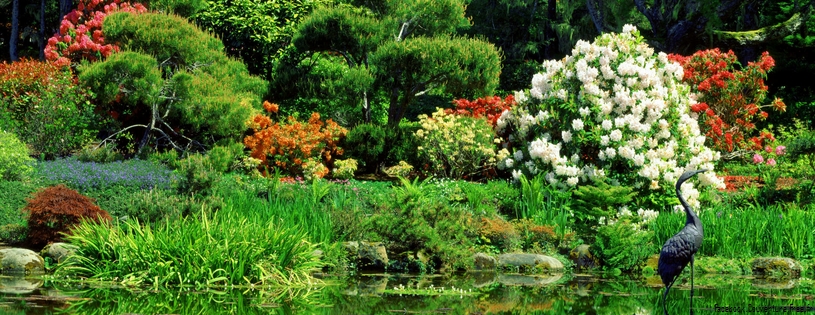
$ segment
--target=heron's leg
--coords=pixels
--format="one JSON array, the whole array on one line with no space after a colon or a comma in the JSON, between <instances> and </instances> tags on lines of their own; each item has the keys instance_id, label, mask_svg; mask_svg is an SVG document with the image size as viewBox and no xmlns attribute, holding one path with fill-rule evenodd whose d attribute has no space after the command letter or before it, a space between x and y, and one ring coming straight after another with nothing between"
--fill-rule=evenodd
<instances>
[{"instance_id":1,"label":"heron's leg","mask_svg":"<svg viewBox=\"0 0 815 315\"><path fill-rule=\"evenodd\" d=\"M663 304L664 315L668 315L666 303L666 297L670 288L670 284L668 285L667 285L663 294L662 304Z\"/></svg>"},{"instance_id":2,"label":"heron's leg","mask_svg":"<svg viewBox=\"0 0 815 315\"><path fill-rule=\"evenodd\" d=\"M692 255L691 258L690 262L691 268L691 282L690 301L690 314L692 315L693 313L693 292L694 286L693 282L694 274L694 261L695 255Z\"/></svg>"}]
</instances>

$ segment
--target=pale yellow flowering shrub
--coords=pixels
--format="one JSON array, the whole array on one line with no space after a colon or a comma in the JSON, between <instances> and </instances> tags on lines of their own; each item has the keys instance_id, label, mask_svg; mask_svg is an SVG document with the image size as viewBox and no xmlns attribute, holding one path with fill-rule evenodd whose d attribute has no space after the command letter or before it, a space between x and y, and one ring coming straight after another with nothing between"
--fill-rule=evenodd
<instances>
[{"instance_id":1,"label":"pale yellow flowering shrub","mask_svg":"<svg viewBox=\"0 0 815 315\"><path fill-rule=\"evenodd\" d=\"M333 171L332 171L334 178L341 179L349 179L353 177L358 167L358 164L357 160L349 158L349 159L340 160L336 160L335 162Z\"/></svg>"},{"instance_id":2,"label":"pale yellow flowering shrub","mask_svg":"<svg viewBox=\"0 0 815 315\"><path fill-rule=\"evenodd\" d=\"M462 178L485 177L490 176L498 159L498 154L495 149L498 141L489 123L483 118L466 117L452 114L446 114L443 109L437 109L430 118L426 115L419 115L419 121L422 127L415 134L419 142L418 152L426 171L435 176L450 178Z\"/></svg>"},{"instance_id":3,"label":"pale yellow flowering shrub","mask_svg":"<svg viewBox=\"0 0 815 315\"><path fill-rule=\"evenodd\" d=\"M394 177L399 176L403 177L407 177L413 169L413 166L404 161L400 161L398 165L393 166L385 168L385 173L390 176Z\"/></svg>"}]
</instances>

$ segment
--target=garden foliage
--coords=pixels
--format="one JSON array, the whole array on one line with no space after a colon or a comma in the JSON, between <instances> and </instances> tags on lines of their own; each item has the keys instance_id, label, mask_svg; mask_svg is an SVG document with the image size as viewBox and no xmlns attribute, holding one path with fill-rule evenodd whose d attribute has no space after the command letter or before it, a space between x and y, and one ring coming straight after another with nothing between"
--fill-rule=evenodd
<instances>
[{"instance_id":1,"label":"garden foliage","mask_svg":"<svg viewBox=\"0 0 815 315\"><path fill-rule=\"evenodd\" d=\"M764 104L768 88L764 82L768 73L775 65L774 59L765 51L756 62L751 62L745 67L738 69L738 60L733 52L722 53L719 49L697 51L693 56L669 55L669 60L678 62L683 66L684 72L683 81L689 84L695 92L699 93L698 103L691 106L692 111L699 114L700 128L707 138L707 145L723 153L737 153L744 150L752 151L761 150L775 138L769 132L762 132L757 136L753 136L758 132L754 121L767 119L768 113L763 109L771 107L778 111L784 111L786 106L778 97L769 104Z\"/></svg>"},{"instance_id":2,"label":"garden foliage","mask_svg":"<svg viewBox=\"0 0 815 315\"><path fill-rule=\"evenodd\" d=\"M335 157L343 154L343 150L338 146L339 142L346 134L347 130L330 119L322 121L319 114L314 112L307 122L298 121L290 116L283 122L273 123L270 117L258 114L253 118L252 123L253 134L244 138L244 143L251 151L251 157L261 160L261 168L278 168L287 172L292 175L304 175L310 178L321 178L327 175ZM273 113L277 111L276 105L267 102L263 105L268 111Z\"/></svg>"},{"instance_id":3,"label":"garden foliage","mask_svg":"<svg viewBox=\"0 0 815 315\"><path fill-rule=\"evenodd\" d=\"M496 87L500 66L500 59L495 47L483 40L456 36L456 30L469 26L464 14L464 2L457 0L433 1L410 1L393 0L376 3L366 2L357 8L344 5L328 6L317 9L299 24L292 41L296 49L291 60L278 64L275 70L274 91L282 95L296 87L300 90L305 86L320 86L318 94L324 90L321 85L324 77L331 77L331 82L348 82L347 87L342 88L332 83L333 89L345 91L344 98L355 100L350 104L360 104L366 122L372 122L372 113L378 105L385 104L388 124L395 127L422 95L448 93L461 97L474 97L489 93ZM337 80L335 71L326 75L312 73L311 63L301 63L304 59L314 58L314 52L343 58L324 57L347 65L347 71L340 72L342 80Z\"/></svg>"},{"instance_id":4,"label":"garden foliage","mask_svg":"<svg viewBox=\"0 0 815 315\"><path fill-rule=\"evenodd\" d=\"M35 155L44 155L48 158L67 155L80 148L94 138L93 122L96 118L93 112L93 106L90 102L90 96L87 91L76 84L69 69L62 69L52 63L25 59L17 62L0 64L0 128L13 132L24 142L31 146Z\"/></svg>"},{"instance_id":5,"label":"garden foliage","mask_svg":"<svg viewBox=\"0 0 815 315\"><path fill-rule=\"evenodd\" d=\"M100 108L119 121L120 127L140 123L148 127L161 129L163 137L175 140L195 140L206 146L225 138L236 140L246 128L246 122L261 109L261 96L266 93L266 83L261 79L251 76L244 65L238 61L229 59L224 53L224 47L220 40L202 31L181 17L154 13L136 14L119 13L108 16L104 21L106 41L117 43L124 51L133 51L82 67L79 77L83 83L89 85L103 103Z\"/></svg>"},{"instance_id":6,"label":"garden foliage","mask_svg":"<svg viewBox=\"0 0 815 315\"><path fill-rule=\"evenodd\" d=\"M568 188L597 179L609 178L612 185L630 186L640 191L638 200L653 200L652 195L671 195L677 178L686 170L699 168L712 169L720 154L704 146L705 137L700 133L697 121L691 114L690 108L693 104L690 88L681 82L683 70L679 64L670 62L664 53L655 54L635 28L629 25L619 34L603 34L592 43L579 41L570 55L559 61L552 60L543 62L543 71L532 78L532 89L514 96L519 105L504 113L497 121L497 132L508 137L510 144L508 156L498 166L511 170L514 178L518 179L523 174L531 176L539 174L545 176L550 185ZM718 187L724 184L711 171L697 176L702 187ZM683 185L683 194L693 206L698 206L698 191L691 185ZM669 204L648 205L660 210Z\"/></svg>"},{"instance_id":7,"label":"garden foliage","mask_svg":"<svg viewBox=\"0 0 815 315\"><path fill-rule=\"evenodd\" d=\"M419 116L419 121L422 127L415 134L419 143L417 150L422 163L427 167L426 172L435 176L459 179L488 177L499 159L504 158L496 153L494 132L485 118L475 118L452 114L447 114L443 109L439 109L430 117L424 114Z\"/></svg>"},{"instance_id":8,"label":"garden foliage","mask_svg":"<svg viewBox=\"0 0 815 315\"><path fill-rule=\"evenodd\" d=\"M45 58L60 66L65 66L84 60L96 61L101 60L120 49L116 44L106 41L105 34L102 29L105 17L117 11L125 12L142 13L147 12L146 7L139 3L132 4L128 1L114 0L79 0L77 8L64 16L60 24L59 33L49 38L44 51Z\"/></svg>"},{"instance_id":9,"label":"garden foliage","mask_svg":"<svg viewBox=\"0 0 815 315\"><path fill-rule=\"evenodd\" d=\"M30 157L28 147L17 138L15 134L0 129L0 180L10 181L27 179L28 175L33 172L33 167L34 159Z\"/></svg>"},{"instance_id":10,"label":"garden foliage","mask_svg":"<svg viewBox=\"0 0 815 315\"><path fill-rule=\"evenodd\" d=\"M28 213L29 241L33 244L43 245L61 240L64 232L70 234L70 229L84 220L103 221L111 221L111 216L94 204L94 200L82 195L78 192L60 184L60 185L48 187L38 192L28 202L23 211Z\"/></svg>"}]
</instances>

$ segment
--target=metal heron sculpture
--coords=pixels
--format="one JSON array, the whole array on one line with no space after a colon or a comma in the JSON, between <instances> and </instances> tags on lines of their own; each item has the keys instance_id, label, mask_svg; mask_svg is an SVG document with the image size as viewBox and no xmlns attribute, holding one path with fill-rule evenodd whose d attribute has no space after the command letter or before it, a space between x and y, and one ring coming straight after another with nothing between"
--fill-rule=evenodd
<instances>
[{"instance_id":1,"label":"metal heron sculpture","mask_svg":"<svg viewBox=\"0 0 815 315\"><path fill-rule=\"evenodd\" d=\"M696 174L707 171L706 169L688 171L682 174L677 181L676 186L676 193L685 212L686 216L686 222L684 227L675 235L668 240L662 248L658 262L658 271L663 283L666 287L662 298L664 314L667 315L666 298L669 290L672 286L685 267L690 263L691 269L690 313L693 314L693 280L694 256L702 244L703 238L703 228L699 217L695 214L681 194L681 185Z\"/></svg>"}]
</instances>

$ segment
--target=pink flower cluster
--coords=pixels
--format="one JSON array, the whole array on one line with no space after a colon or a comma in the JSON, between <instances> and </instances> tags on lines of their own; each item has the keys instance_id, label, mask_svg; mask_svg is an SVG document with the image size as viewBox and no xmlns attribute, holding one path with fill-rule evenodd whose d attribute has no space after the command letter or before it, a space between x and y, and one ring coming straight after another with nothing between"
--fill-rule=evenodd
<instances>
[{"instance_id":1,"label":"pink flower cluster","mask_svg":"<svg viewBox=\"0 0 815 315\"><path fill-rule=\"evenodd\" d=\"M765 150L767 154L771 155L780 156L784 155L786 152L786 147L779 145L773 149L771 146L766 146L764 150ZM765 163L764 157L759 153L755 153L752 158L753 164L760 164ZM770 157L766 160L766 164L770 166L774 166L778 164L777 163L776 158Z\"/></svg>"},{"instance_id":2,"label":"pink flower cluster","mask_svg":"<svg viewBox=\"0 0 815 315\"><path fill-rule=\"evenodd\" d=\"M107 15L118 11L142 13L147 11L146 7L140 3L132 4L118 0L81 0L77 8L65 16L60 25L60 31L49 39L44 52L46 59L53 62L59 66L69 66L71 62L86 59L93 61L109 56L111 53L119 50L118 46L105 43L102 27L104 19Z\"/></svg>"}]
</instances>

